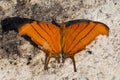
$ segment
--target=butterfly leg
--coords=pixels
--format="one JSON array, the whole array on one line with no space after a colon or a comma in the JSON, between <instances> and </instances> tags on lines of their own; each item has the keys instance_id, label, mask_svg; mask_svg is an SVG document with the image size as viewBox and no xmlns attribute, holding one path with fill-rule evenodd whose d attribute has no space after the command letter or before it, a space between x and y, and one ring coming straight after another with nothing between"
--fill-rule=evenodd
<instances>
[{"instance_id":1,"label":"butterfly leg","mask_svg":"<svg viewBox=\"0 0 120 80\"><path fill-rule=\"evenodd\" d=\"M76 65L75 61L74 56L69 57L72 59L73 64L74 68L74 72L77 72Z\"/></svg>"},{"instance_id":2,"label":"butterfly leg","mask_svg":"<svg viewBox=\"0 0 120 80\"><path fill-rule=\"evenodd\" d=\"M56 57L56 59L58 62L59 64L60 62L60 57Z\"/></svg>"},{"instance_id":3,"label":"butterfly leg","mask_svg":"<svg viewBox=\"0 0 120 80\"><path fill-rule=\"evenodd\" d=\"M51 57L48 55L46 55L45 62L45 64L44 69L47 70L48 69L48 65Z\"/></svg>"},{"instance_id":4,"label":"butterfly leg","mask_svg":"<svg viewBox=\"0 0 120 80\"><path fill-rule=\"evenodd\" d=\"M74 57L74 55L65 54L65 52L62 56L62 62L64 63L66 58L70 58L72 60L74 69L74 72L77 72L76 65Z\"/></svg>"},{"instance_id":5,"label":"butterfly leg","mask_svg":"<svg viewBox=\"0 0 120 80\"><path fill-rule=\"evenodd\" d=\"M64 57L62 60L62 63L66 62L65 61Z\"/></svg>"}]
</instances>

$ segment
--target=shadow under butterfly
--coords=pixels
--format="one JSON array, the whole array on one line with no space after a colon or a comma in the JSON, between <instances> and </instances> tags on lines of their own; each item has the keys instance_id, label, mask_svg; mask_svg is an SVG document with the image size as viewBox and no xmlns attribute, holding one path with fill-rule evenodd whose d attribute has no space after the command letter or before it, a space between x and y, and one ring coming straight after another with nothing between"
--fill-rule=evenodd
<instances>
[{"instance_id":1,"label":"shadow under butterfly","mask_svg":"<svg viewBox=\"0 0 120 80\"><path fill-rule=\"evenodd\" d=\"M34 21L26 23L22 25L18 28L19 35L25 35L29 36L32 40L33 41L46 53L45 65L44 68L45 70L48 69L48 65L50 60L50 58L55 58L59 63L60 61L61 54L62 56L63 63L67 57L68 58L72 59L73 64L75 73L77 71L74 56L75 54L84 49L85 49L86 45L87 45L94 40L97 36L101 34L104 35L109 35L109 28L104 24L103 23L94 21L81 19L82 20L77 20L66 22L61 23L60 26L49 23L43 22Z\"/></svg>"}]
</instances>

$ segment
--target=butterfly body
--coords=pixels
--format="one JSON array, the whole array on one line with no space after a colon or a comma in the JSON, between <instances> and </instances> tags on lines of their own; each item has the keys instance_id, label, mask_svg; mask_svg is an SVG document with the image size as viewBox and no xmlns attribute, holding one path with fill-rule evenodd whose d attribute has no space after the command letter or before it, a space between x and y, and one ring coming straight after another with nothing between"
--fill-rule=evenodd
<instances>
[{"instance_id":1,"label":"butterfly body","mask_svg":"<svg viewBox=\"0 0 120 80\"><path fill-rule=\"evenodd\" d=\"M46 54L45 65L45 69L47 69L50 58L54 57L55 58L60 62L60 54L62 54L63 61L63 63L66 58L71 58L73 62L74 68L75 73L76 71L76 66L74 56L77 53L82 50L100 34L103 34L108 35L109 31L109 28L105 25L101 23L97 22L90 21L88 22L82 22L71 25L68 27L66 27L65 23L62 23L59 28L55 25L48 23L42 22L38 22L34 21L34 22L25 24L20 27L19 28L19 34L22 35L26 35L30 37L36 44L40 46L40 47Z\"/></svg>"}]
</instances>

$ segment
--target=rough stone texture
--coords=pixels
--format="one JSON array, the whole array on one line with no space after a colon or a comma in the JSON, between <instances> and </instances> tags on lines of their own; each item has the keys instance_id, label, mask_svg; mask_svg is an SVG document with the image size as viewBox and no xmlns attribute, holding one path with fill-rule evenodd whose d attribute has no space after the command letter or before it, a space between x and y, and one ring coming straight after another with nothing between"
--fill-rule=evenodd
<instances>
[{"instance_id":1,"label":"rough stone texture","mask_svg":"<svg viewBox=\"0 0 120 80\"><path fill-rule=\"evenodd\" d=\"M0 80L120 80L120 34L120 4L120 0L0 0L0 23L1 21L0 28ZM3 24L3 21L7 19L5 18L10 18L12 17L18 17L31 19L50 22L51 22L53 18L57 22L67 21L71 20L80 19L88 19L102 22L109 26L110 30L110 32L109 37L103 36L101 35L96 38L91 44L86 47L86 50L84 50L78 53L75 57L77 68L77 72L73 72L73 66L71 60L68 59L63 65L62 63L58 64L53 58L50 62L49 67L50 67L48 71L45 71L43 67L44 67L44 61L45 55L41 50L34 46L28 41L21 37L13 30L8 31L4 31L2 28L5 24L6 28L13 27L12 24L16 25L15 21L10 22L9 19L5 22Z\"/></svg>"}]
</instances>

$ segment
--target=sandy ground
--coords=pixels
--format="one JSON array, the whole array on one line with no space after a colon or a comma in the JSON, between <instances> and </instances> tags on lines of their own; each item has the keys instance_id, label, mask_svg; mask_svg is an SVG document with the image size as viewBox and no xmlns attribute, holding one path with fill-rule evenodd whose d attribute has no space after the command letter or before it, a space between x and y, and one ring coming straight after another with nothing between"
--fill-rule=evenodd
<instances>
[{"instance_id":1,"label":"sandy ground","mask_svg":"<svg viewBox=\"0 0 120 80\"><path fill-rule=\"evenodd\" d=\"M0 80L120 80L120 34L120 4L120 0L45 0L0 0L0 23L1 21L0 28ZM41 21L51 22L53 18L54 19L59 23L64 19L66 21L80 19L88 19L102 22L109 26L110 30L110 33L108 37L100 35L89 45L86 48L86 49L78 53L75 57L77 68L77 72L74 72L72 62L69 58L63 65L62 63L58 64L54 59L51 59L49 66L49 70L45 71L44 68L44 63L45 53L36 47L30 44L30 42L26 40L22 37L18 35L18 33L13 30L5 31L4 32L3 27L7 27L7 29L8 29L14 26L18 22L12 18L14 17L18 17L22 18L33 19ZM91 54L88 54L90 50Z\"/></svg>"}]
</instances>

